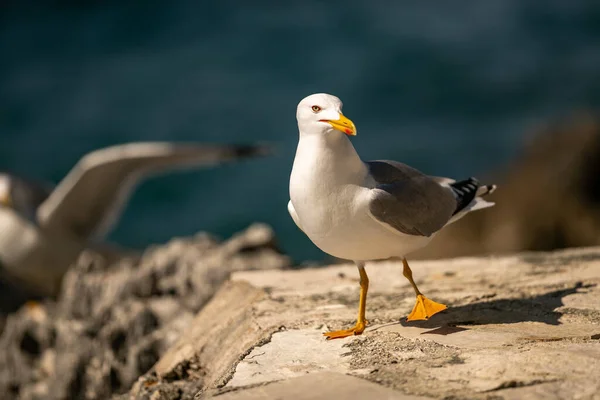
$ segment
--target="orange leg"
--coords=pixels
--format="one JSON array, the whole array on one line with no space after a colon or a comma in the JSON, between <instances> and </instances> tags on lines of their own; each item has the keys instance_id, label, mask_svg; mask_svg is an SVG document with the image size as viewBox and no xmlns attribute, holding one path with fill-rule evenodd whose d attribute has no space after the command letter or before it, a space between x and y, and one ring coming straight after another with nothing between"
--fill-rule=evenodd
<instances>
[{"instance_id":1,"label":"orange leg","mask_svg":"<svg viewBox=\"0 0 600 400\"><path fill-rule=\"evenodd\" d=\"M364 330L367 323L365 318L366 306L366 300L369 284L369 280L364 267L364 263L356 263L359 269L360 279L360 295L358 315L357 321L354 327L349 329L329 332L324 333L324 335L328 340L342 338L354 335L360 335Z\"/></svg>"},{"instance_id":2,"label":"orange leg","mask_svg":"<svg viewBox=\"0 0 600 400\"><path fill-rule=\"evenodd\" d=\"M415 292L417 298L416 303L412 311L407 318L407 321L420 320L426 320L435 314L446 309L446 305L435 302L425 297L419 290L413 279L412 272L407 261L404 257L402 260L404 268L403 270L403 274L410 282Z\"/></svg>"}]
</instances>

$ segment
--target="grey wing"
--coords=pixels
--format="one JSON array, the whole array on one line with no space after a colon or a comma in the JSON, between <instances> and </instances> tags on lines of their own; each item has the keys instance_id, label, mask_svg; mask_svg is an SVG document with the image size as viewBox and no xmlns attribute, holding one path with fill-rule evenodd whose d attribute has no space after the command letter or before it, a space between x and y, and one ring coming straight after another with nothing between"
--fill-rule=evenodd
<instances>
[{"instance_id":1,"label":"grey wing","mask_svg":"<svg viewBox=\"0 0 600 400\"><path fill-rule=\"evenodd\" d=\"M376 220L390 226L400 232L411 235L420 236L429 236L442 228L451 218L457 207L456 197L446 183L440 179L427 176L419 171L404 164L392 161L383 160L367 162L370 174L377 184L372 192L369 204L370 213Z\"/></svg>"},{"instance_id":2,"label":"grey wing","mask_svg":"<svg viewBox=\"0 0 600 400\"><path fill-rule=\"evenodd\" d=\"M150 175L164 173L169 170L182 169L213 164L225 161L266 154L269 150L263 146L238 146L234 145L214 146L206 146L194 144L179 144L160 142L147 142L121 145L98 150L84 156L55 189L50 196L39 208L37 214L39 224L48 229L56 229L86 239L92 236L99 237L106 234L118 218L137 183L143 178Z\"/></svg>"}]
</instances>

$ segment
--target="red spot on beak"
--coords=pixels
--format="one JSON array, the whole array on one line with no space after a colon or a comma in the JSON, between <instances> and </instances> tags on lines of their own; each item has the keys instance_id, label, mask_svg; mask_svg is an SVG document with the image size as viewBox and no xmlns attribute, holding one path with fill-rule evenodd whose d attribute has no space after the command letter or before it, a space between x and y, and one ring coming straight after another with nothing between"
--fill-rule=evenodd
<instances>
[{"instance_id":1,"label":"red spot on beak","mask_svg":"<svg viewBox=\"0 0 600 400\"><path fill-rule=\"evenodd\" d=\"M350 129L345 129L345 133L348 134L352 134L352 130Z\"/></svg>"}]
</instances>

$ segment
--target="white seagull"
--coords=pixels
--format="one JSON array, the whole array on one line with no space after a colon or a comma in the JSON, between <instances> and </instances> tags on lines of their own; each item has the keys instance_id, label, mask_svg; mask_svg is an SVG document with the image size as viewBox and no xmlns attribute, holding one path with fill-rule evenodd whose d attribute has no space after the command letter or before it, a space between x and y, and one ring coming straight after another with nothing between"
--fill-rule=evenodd
<instances>
[{"instance_id":1,"label":"white seagull","mask_svg":"<svg viewBox=\"0 0 600 400\"><path fill-rule=\"evenodd\" d=\"M395 161L362 161L348 138L357 134L354 123L342 114L342 103L339 98L328 94L314 94L303 99L296 108L299 131L299 141L290 178L288 211L296 224L316 246L330 255L355 262L360 274L360 296L357 323L352 329L324 333L327 339L342 338L363 333L366 323L365 314L368 279L365 269L365 261L399 258L403 261L404 275L410 282L417 297L416 303L407 320L426 319L447 307L428 299L417 288L405 256L410 253L425 246L443 227L458 220L469 212L495 205L480 198L494 191L496 185L481 185L473 178L457 182L451 179L428 176L413 168Z\"/></svg>"},{"instance_id":2,"label":"white seagull","mask_svg":"<svg viewBox=\"0 0 600 400\"><path fill-rule=\"evenodd\" d=\"M0 174L0 267L3 274L16 285L35 295L47 296L57 295L63 275L84 249L97 246L117 221L136 185L144 178L171 170L197 167L269 153L269 148L259 145L254 146L179 144L163 142L142 142L115 146L98 150L85 155L53 190L27 181L10 174Z\"/></svg>"}]
</instances>

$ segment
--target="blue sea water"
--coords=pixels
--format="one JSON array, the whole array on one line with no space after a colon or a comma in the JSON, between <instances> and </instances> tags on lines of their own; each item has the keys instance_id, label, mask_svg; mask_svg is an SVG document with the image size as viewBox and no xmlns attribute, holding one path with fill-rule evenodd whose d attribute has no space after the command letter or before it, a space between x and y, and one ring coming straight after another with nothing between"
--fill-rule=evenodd
<instances>
[{"instance_id":1,"label":"blue sea water","mask_svg":"<svg viewBox=\"0 0 600 400\"><path fill-rule=\"evenodd\" d=\"M600 3L581 0L468 0L456 2L362 1L178 1L162 2L101 1L5 2L0 6L0 169L57 183L84 153L102 146L138 140L169 140L225 143L261 141L276 144L277 156L209 169L179 173L147 181L138 189L111 239L125 245L139 247L204 230L226 237L257 220L272 224L283 248L298 261L325 258L303 235L287 215L288 181L297 139L295 106L302 97L315 92L333 92L345 102L344 113L356 122L360 134L352 140L365 159L384 158L404 161L432 174L460 177L490 173L511 161L526 138L539 124L559 119L582 110L597 110L600 103Z\"/></svg>"}]
</instances>

